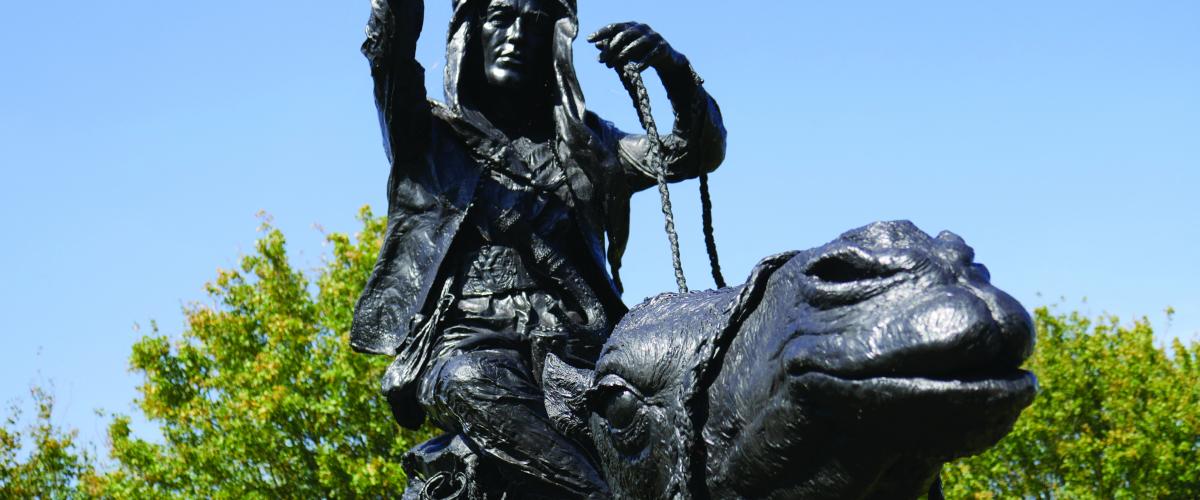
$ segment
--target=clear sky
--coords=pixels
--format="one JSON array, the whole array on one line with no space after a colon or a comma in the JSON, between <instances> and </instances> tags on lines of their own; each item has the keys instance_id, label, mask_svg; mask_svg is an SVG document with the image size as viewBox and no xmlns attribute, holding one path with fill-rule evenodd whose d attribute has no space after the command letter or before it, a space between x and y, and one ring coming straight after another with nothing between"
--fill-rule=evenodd
<instances>
[{"instance_id":1,"label":"clear sky","mask_svg":"<svg viewBox=\"0 0 1200 500\"><path fill-rule=\"evenodd\" d=\"M718 240L729 280L740 281L760 257L783 250L812 247L876 219L910 219L929 232L952 229L974 246L998 285L1031 307L1059 303L1065 309L1151 319L1164 342L1174 337L1200 341L1200 208L1200 1L830 2L788 1L579 0L585 33L612 21L646 21L689 57L723 108L729 135L728 160L712 178ZM357 208L368 203L382 213L387 166L381 148L366 63L358 53L368 1L78 1L9 0L0 4L0 235L0 402L25 398L30 383L51 383L60 403L60 421L102 442L106 423L93 409L130 413L138 378L126 372L129 347L155 318L167 334L182 331L182 305L205 300L202 285L253 248L261 209L289 236L291 254L304 269L316 269L326 252L320 230L353 232ZM655 193L636 197L625 274L629 304L674 286ZM636 117L614 73L595 62L595 50L580 41L576 58L589 107L631 131ZM693 182L673 188L689 277L694 288L709 286ZM428 69L430 94L438 96L449 1L430 2L420 57ZM671 123L666 99L656 91L661 124ZM1170 323L1163 310L1170 305L1179 311Z\"/></svg>"}]
</instances>

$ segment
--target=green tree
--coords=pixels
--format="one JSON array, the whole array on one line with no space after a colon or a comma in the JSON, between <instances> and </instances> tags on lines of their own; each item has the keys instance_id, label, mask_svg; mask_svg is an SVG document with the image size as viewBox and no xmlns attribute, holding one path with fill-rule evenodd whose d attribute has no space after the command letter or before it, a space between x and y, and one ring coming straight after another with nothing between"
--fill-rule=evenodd
<instances>
[{"instance_id":1,"label":"green tree","mask_svg":"<svg viewBox=\"0 0 1200 500\"><path fill-rule=\"evenodd\" d=\"M1032 406L1024 411L1011 434L986 453L947 465L944 474L947 498L1091 498L1104 499L1163 498L1200 499L1200 343L1187 346L1175 339L1170 352L1155 346L1152 327L1143 319L1126 328L1114 316L1093 321L1076 314L1053 314L1043 307L1034 313L1039 343L1027 366L1039 376L1040 393Z\"/></svg>"},{"instance_id":2,"label":"green tree","mask_svg":"<svg viewBox=\"0 0 1200 500\"><path fill-rule=\"evenodd\" d=\"M363 229L354 239L337 233L328 237L333 253L311 278L289 265L283 234L267 225L252 254L244 257L238 270L222 271L206 288L212 301L185 309L187 325L181 335L165 336L156 329L133 347L131 366L144 376L138 407L162 432L161 440L134 437L127 417L116 417L111 425L109 458L105 463L75 442L75 433L52 425L53 400L47 392L34 389L35 419L24 431L16 408L0 425L0 498L224 498L393 497L403 490L406 480L399 464L402 453L429 436L429 431L409 432L393 424L375 383L390 359L351 353L347 337L354 304L376 259L386 221L362 210ZM1039 342L1027 366L1039 376L1041 392L1010 434L988 453L946 465L944 479L948 498L1200 498L1200 345L1174 342L1170 351L1155 347L1153 331L1145 320L1123 327L1115 317L1093 321L1076 314L1054 314L1044 308L1034 312Z\"/></svg>"},{"instance_id":3,"label":"green tree","mask_svg":"<svg viewBox=\"0 0 1200 500\"><path fill-rule=\"evenodd\" d=\"M162 431L161 443L133 437L128 418L117 417L110 429L112 468L99 480L101 496L146 498L174 497L241 498L384 497L397 495L406 485L399 459L406 450L428 437L428 432L408 432L394 424L376 383L390 359L351 352L348 337L353 307L378 253L385 223L364 208L360 216L364 228L354 240L342 234L329 235L333 252L313 282L288 263L283 234L267 225L254 253L243 258L239 270L220 270L217 279L206 287L213 303L192 305L185 310L187 328L175 341L155 331L133 346L132 369L145 375L138 406Z\"/></svg>"},{"instance_id":4,"label":"green tree","mask_svg":"<svg viewBox=\"0 0 1200 500\"><path fill-rule=\"evenodd\" d=\"M54 401L51 394L35 386L31 391L36 412L35 420L24 431L14 430L20 426L22 413L18 405L13 406L0 429L0 498L67 498L96 485L96 479L92 455L79 447L76 441L77 432L63 430L52 423ZM27 440L30 449L24 449Z\"/></svg>"}]
</instances>

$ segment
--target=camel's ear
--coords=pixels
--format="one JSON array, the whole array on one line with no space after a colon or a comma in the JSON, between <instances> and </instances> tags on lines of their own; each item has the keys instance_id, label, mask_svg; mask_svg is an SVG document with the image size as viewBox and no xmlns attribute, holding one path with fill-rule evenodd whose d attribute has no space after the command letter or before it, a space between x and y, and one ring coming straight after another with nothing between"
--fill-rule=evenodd
<instances>
[{"instance_id":1,"label":"camel's ear","mask_svg":"<svg viewBox=\"0 0 1200 500\"><path fill-rule=\"evenodd\" d=\"M547 353L542 374L543 387L547 414L555 426L562 434L582 443L591 444L591 439L588 432L588 420L591 414L587 402L587 393L593 381L594 373L591 369L573 367L553 353Z\"/></svg>"}]
</instances>

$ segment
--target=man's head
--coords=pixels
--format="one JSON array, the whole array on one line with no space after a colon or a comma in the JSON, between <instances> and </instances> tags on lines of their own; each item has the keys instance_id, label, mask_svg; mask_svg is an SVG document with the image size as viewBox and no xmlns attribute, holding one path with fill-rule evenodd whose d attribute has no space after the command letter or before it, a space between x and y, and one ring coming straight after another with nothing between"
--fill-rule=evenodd
<instances>
[{"instance_id":1,"label":"man's head","mask_svg":"<svg viewBox=\"0 0 1200 500\"><path fill-rule=\"evenodd\" d=\"M490 86L510 90L531 90L548 83L552 68L553 31L555 23L561 16L561 6L553 0L487 0L480 15L480 36L481 58L485 80Z\"/></svg>"}]
</instances>

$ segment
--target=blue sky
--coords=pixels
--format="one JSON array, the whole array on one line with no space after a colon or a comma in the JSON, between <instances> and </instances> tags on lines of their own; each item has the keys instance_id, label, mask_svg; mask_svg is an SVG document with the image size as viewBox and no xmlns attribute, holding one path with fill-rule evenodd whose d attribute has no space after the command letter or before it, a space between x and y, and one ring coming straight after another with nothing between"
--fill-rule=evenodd
<instances>
[{"instance_id":1,"label":"blue sky","mask_svg":"<svg viewBox=\"0 0 1200 500\"><path fill-rule=\"evenodd\" d=\"M811 247L873 220L910 219L929 232L952 229L972 244L998 284L1030 307L1056 303L1094 315L1147 316L1166 339L1200 340L1200 208L1200 3L1192 1L828 2L582 0L581 17L585 32L624 19L646 21L690 57L723 109L729 134L729 157L712 179L718 241L729 279L739 281L759 258L778 251ZM51 384L60 404L60 422L81 429L84 438L103 441L105 423L92 410L131 413L138 378L126 372L129 348L154 318L167 334L182 331L182 305L206 300L201 286L252 249L262 210L289 236L291 255L305 270L318 268L326 251L320 231L354 232L354 213L366 203L383 212L386 174L366 64L358 52L367 1L170 2L139 0L108 2L13 0L0 5L0 256L6 271L0 281L0 400L26 399L30 383ZM674 286L655 193L637 196L625 271L629 303ZM589 107L629 130L637 128L634 113L614 73L595 62L595 50L580 41L576 58ZM673 188L688 273L694 288L708 286L694 182ZM429 3L420 56L428 69L430 93L439 97L442 51L449 1ZM669 123L669 109L661 91L653 93L662 123ZM1169 323L1163 311L1170 305L1179 311Z\"/></svg>"}]
</instances>

